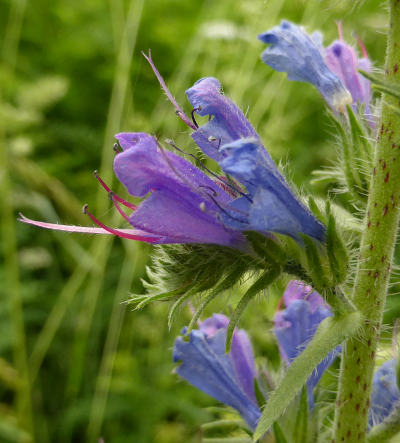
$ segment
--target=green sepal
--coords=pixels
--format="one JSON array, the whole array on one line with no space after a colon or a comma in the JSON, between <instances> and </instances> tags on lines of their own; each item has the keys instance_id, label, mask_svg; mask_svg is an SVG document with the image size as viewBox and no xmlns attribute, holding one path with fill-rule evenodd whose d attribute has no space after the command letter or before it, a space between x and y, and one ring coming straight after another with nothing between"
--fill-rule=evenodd
<instances>
[{"instance_id":1,"label":"green sepal","mask_svg":"<svg viewBox=\"0 0 400 443\"><path fill-rule=\"evenodd\" d=\"M324 289L329 287L329 283L327 278L326 273L321 260L322 259L322 255L313 239L306 235L301 235L304 242L308 265L308 270L310 274L314 287L318 292L322 293Z\"/></svg>"},{"instance_id":2,"label":"green sepal","mask_svg":"<svg viewBox=\"0 0 400 443\"><path fill-rule=\"evenodd\" d=\"M362 75L373 83L373 88L380 92L388 94L400 100L400 88L398 84L393 83L375 75L369 73L362 70L358 70Z\"/></svg>"},{"instance_id":3,"label":"green sepal","mask_svg":"<svg viewBox=\"0 0 400 443\"><path fill-rule=\"evenodd\" d=\"M245 263L243 263L239 266L235 267L224 277L221 280L214 288L210 289L210 293L205 297L201 301L199 306L193 315L188 327L188 333L192 330L202 313L209 303L222 292L226 291L237 283L242 277L245 272L247 267Z\"/></svg>"},{"instance_id":4,"label":"green sepal","mask_svg":"<svg viewBox=\"0 0 400 443\"><path fill-rule=\"evenodd\" d=\"M309 416L308 412L309 410L307 390L307 385L305 384L301 390L300 399L295 424L294 430L295 434L294 436L296 443L308 443L309 439L309 431L308 427L309 423Z\"/></svg>"},{"instance_id":5,"label":"green sepal","mask_svg":"<svg viewBox=\"0 0 400 443\"><path fill-rule=\"evenodd\" d=\"M323 213L319 208L315 200L312 196L309 196L308 200L309 204L309 207L312 212L317 218L320 221L324 224L326 224L326 218Z\"/></svg>"},{"instance_id":6,"label":"green sepal","mask_svg":"<svg viewBox=\"0 0 400 443\"><path fill-rule=\"evenodd\" d=\"M332 283L334 285L342 283L346 280L348 271L349 262L349 258L346 246L337 231L336 224L329 202L327 202L326 209L326 213L328 221L326 236L326 242L327 252L330 268L330 272L333 279Z\"/></svg>"},{"instance_id":7,"label":"green sepal","mask_svg":"<svg viewBox=\"0 0 400 443\"><path fill-rule=\"evenodd\" d=\"M288 441L281 428L278 422L276 420L273 424L273 429L275 440L276 443L288 443Z\"/></svg>"},{"instance_id":8,"label":"green sepal","mask_svg":"<svg viewBox=\"0 0 400 443\"><path fill-rule=\"evenodd\" d=\"M358 312L354 312L338 317L331 317L327 318L321 322L314 336L305 349L290 365L285 376L274 392L271 395L265 407L253 437L254 440L261 438L284 412L288 406L306 382L314 369L328 354L332 350L342 343L345 340L359 333L362 323L362 315Z\"/></svg>"},{"instance_id":9,"label":"green sepal","mask_svg":"<svg viewBox=\"0 0 400 443\"><path fill-rule=\"evenodd\" d=\"M259 383L257 378L255 376L254 381L254 390L257 402L258 405L260 409L265 405L266 401L266 399L263 392L262 391Z\"/></svg>"},{"instance_id":10,"label":"green sepal","mask_svg":"<svg viewBox=\"0 0 400 443\"><path fill-rule=\"evenodd\" d=\"M268 287L276 278L280 276L281 272L281 268L274 268L269 269L262 274L250 287L243 296L239 302L236 308L231 317L231 319L227 329L226 344L226 352L229 352L231 347L233 335L234 330L242 314L250 301L261 291Z\"/></svg>"},{"instance_id":11,"label":"green sepal","mask_svg":"<svg viewBox=\"0 0 400 443\"><path fill-rule=\"evenodd\" d=\"M352 136L354 152L357 157L361 159L363 158L369 162L371 162L373 155L374 148L368 139L369 139L369 135L366 130L359 118L354 112L352 107L348 105L346 108L349 119L350 130ZM369 172L369 165L366 166Z\"/></svg>"},{"instance_id":12,"label":"green sepal","mask_svg":"<svg viewBox=\"0 0 400 443\"><path fill-rule=\"evenodd\" d=\"M257 255L265 261L267 265L274 266L279 266L286 262L288 259L284 250L279 241L276 237L272 238L266 236L255 231L248 231L244 233L247 239L253 248Z\"/></svg>"},{"instance_id":13,"label":"green sepal","mask_svg":"<svg viewBox=\"0 0 400 443\"><path fill-rule=\"evenodd\" d=\"M216 420L211 422L205 423L201 425L201 429L204 431L213 431L215 432L222 431L226 433L228 429L234 430L238 428L242 429L247 427L246 423L243 420L239 419L222 419L220 420Z\"/></svg>"}]
</instances>

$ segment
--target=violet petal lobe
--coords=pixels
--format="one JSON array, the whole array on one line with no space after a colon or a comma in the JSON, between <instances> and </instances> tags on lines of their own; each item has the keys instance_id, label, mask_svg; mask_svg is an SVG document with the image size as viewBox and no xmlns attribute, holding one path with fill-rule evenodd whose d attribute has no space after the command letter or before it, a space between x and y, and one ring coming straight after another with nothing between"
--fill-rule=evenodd
<instances>
[{"instance_id":1,"label":"violet petal lobe","mask_svg":"<svg viewBox=\"0 0 400 443\"><path fill-rule=\"evenodd\" d=\"M261 415L260 411L256 404L247 396L241 388L236 379L234 369L229 355L225 354L225 349L226 329L220 329L211 337L207 337L202 331L194 330L189 333L189 342L180 337L176 338L174 349L174 362L182 362L176 369L177 373L191 384L216 399L232 407L237 410L252 430L254 430Z\"/></svg>"},{"instance_id":2,"label":"violet petal lobe","mask_svg":"<svg viewBox=\"0 0 400 443\"><path fill-rule=\"evenodd\" d=\"M185 92L196 113L202 116L209 116L210 120L205 124L192 133L192 138L207 156L217 161L221 158L219 151L220 147L225 144L244 137L257 137L257 134L240 109L229 99L222 94L220 82L216 79L211 77L207 77L199 80L190 88Z\"/></svg>"},{"instance_id":3,"label":"violet petal lobe","mask_svg":"<svg viewBox=\"0 0 400 443\"><path fill-rule=\"evenodd\" d=\"M374 374L373 381L371 399L371 405L369 417L369 427L370 427L380 424L384 419L390 415L395 406L399 404L400 400L400 392L397 383L396 369L397 361L395 358L382 364Z\"/></svg>"},{"instance_id":4,"label":"violet petal lobe","mask_svg":"<svg viewBox=\"0 0 400 443\"><path fill-rule=\"evenodd\" d=\"M324 61L320 50L309 36L304 32L302 28L286 20L282 20L281 24L258 36L261 41L270 46L262 53L261 57L263 62L279 72L287 72L289 80L308 82L316 86L330 106L337 110L341 109L347 104L351 104L352 100L351 96L341 81L328 67Z\"/></svg>"},{"instance_id":5,"label":"violet petal lobe","mask_svg":"<svg viewBox=\"0 0 400 443\"><path fill-rule=\"evenodd\" d=\"M219 205L227 205L233 198L223 190L201 171L186 160L171 152L161 150L153 136L142 133L123 133L116 136L124 151L116 155L114 163L114 168L116 175L131 195L143 197L152 192L131 215L128 220L135 228L168 238L173 243L209 243L241 247L244 242L243 237L238 233L226 228L219 219L220 210Z\"/></svg>"},{"instance_id":6,"label":"violet petal lobe","mask_svg":"<svg viewBox=\"0 0 400 443\"><path fill-rule=\"evenodd\" d=\"M369 81L359 74L358 69L365 69L367 72L371 70L371 65L368 59L366 58L359 60L355 51L351 46L340 40L337 40L330 45L325 51L324 57L327 65L341 80L352 96L353 100L353 107L356 107L358 103L363 103L368 106L371 100L370 85Z\"/></svg>"},{"instance_id":7,"label":"violet petal lobe","mask_svg":"<svg viewBox=\"0 0 400 443\"><path fill-rule=\"evenodd\" d=\"M244 185L247 189L249 198L241 197L230 204L231 210L223 218L225 225L234 229L251 230L262 232L275 232L288 235L298 240L301 233L308 235L320 241L325 239L325 228L300 201L279 172L276 166L259 140L255 138L246 138L224 145L221 149L222 159L219 163L224 172L232 176Z\"/></svg>"},{"instance_id":8,"label":"violet petal lobe","mask_svg":"<svg viewBox=\"0 0 400 443\"><path fill-rule=\"evenodd\" d=\"M230 356L233 367L234 367L236 379L247 396L256 404L256 398L254 388L254 380L256 373L254 358L251 343L247 334L244 330L235 329L232 342L231 349L228 355ZM218 331L222 329L226 331L229 323L229 318L221 314L213 314L212 317L208 318L202 322L199 329L209 338L213 336Z\"/></svg>"}]
</instances>

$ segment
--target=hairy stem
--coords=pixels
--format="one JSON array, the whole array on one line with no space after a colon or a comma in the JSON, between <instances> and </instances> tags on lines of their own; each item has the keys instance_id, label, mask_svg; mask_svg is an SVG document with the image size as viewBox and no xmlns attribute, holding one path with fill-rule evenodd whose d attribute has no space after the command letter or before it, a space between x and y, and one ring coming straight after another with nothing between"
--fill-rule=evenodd
<instances>
[{"instance_id":1,"label":"hairy stem","mask_svg":"<svg viewBox=\"0 0 400 443\"><path fill-rule=\"evenodd\" d=\"M397 101L388 95L383 95L382 99L381 120L377 129L377 144L366 215L360 249L359 264L353 294L353 301L364 317L364 325L361 337L350 339L346 344L342 360L335 418L333 442L366 442L366 437L372 378L375 364L375 357L381 329L383 311L385 304L399 217L400 179L400 118L393 107L398 107ZM392 82L400 84L400 25L400 4L398 0L389 0L390 15L385 72L386 78Z\"/></svg>"}]
</instances>

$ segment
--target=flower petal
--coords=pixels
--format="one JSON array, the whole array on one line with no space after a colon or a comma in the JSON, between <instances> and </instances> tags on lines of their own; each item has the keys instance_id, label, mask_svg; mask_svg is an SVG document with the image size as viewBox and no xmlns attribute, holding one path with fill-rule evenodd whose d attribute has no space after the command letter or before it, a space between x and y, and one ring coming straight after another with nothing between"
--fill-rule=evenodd
<instances>
[{"instance_id":1,"label":"flower petal","mask_svg":"<svg viewBox=\"0 0 400 443\"><path fill-rule=\"evenodd\" d=\"M258 36L261 41L270 45L261 55L263 62L279 72L287 72L289 80L308 82L316 86L330 106L337 110L341 109L347 104L351 104L352 100L351 96L340 80L327 66L324 61L319 49L308 35L298 26L283 19L280 25Z\"/></svg>"},{"instance_id":2,"label":"flower petal","mask_svg":"<svg viewBox=\"0 0 400 443\"><path fill-rule=\"evenodd\" d=\"M220 82L216 79L211 77L207 77L199 80L190 88L185 92L196 113L202 116L210 116L211 120L192 133L192 138L207 156L217 161L221 158L219 149L222 145L243 137L257 137L257 134L240 109L229 99L222 94Z\"/></svg>"},{"instance_id":3,"label":"flower petal","mask_svg":"<svg viewBox=\"0 0 400 443\"><path fill-rule=\"evenodd\" d=\"M246 138L224 145L221 149L221 153L224 157L219 163L224 172L231 175L246 186L252 201L246 203L243 196L230 205L236 212L230 212L231 220L228 216L223 218L225 224L235 229L255 230L261 232L276 232L288 235L298 240L300 233L306 234L321 241L325 238L325 228L299 200L281 175L270 157L258 139L252 138ZM239 219L243 223L247 222L247 226L240 226L235 219ZM237 212L240 208L244 214Z\"/></svg>"},{"instance_id":4,"label":"flower petal","mask_svg":"<svg viewBox=\"0 0 400 443\"><path fill-rule=\"evenodd\" d=\"M253 431L261 415L259 408L251 401L241 389L235 379L234 370L229 356L225 354L225 347L226 331L221 329L208 339L203 332L195 330L189 334L189 341L185 341L182 337L178 337L175 342L174 351L174 362L181 361L182 363L177 367L176 371L180 376L199 389L220 401L236 409L241 415Z\"/></svg>"},{"instance_id":5,"label":"flower petal","mask_svg":"<svg viewBox=\"0 0 400 443\"><path fill-rule=\"evenodd\" d=\"M210 209L210 213L201 209L201 204L206 201L200 196L188 191L183 194L167 189L163 189L155 191L141 203L138 209L131 214L130 219L131 224L137 228L142 229L157 235L175 239L177 243L207 243L241 247L239 246L244 244L244 239L241 234L231 230L226 229L216 217L215 210Z\"/></svg>"},{"instance_id":6,"label":"flower petal","mask_svg":"<svg viewBox=\"0 0 400 443\"><path fill-rule=\"evenodd\" d=\"M396 369L397 361L395 358L382 364L375 373L373 379L371 399L371 407L369 417L369 427L371 427L381 423L392 411L394 407L400 400L400 392L397 383Z\"/></svg>"}]
</instances>

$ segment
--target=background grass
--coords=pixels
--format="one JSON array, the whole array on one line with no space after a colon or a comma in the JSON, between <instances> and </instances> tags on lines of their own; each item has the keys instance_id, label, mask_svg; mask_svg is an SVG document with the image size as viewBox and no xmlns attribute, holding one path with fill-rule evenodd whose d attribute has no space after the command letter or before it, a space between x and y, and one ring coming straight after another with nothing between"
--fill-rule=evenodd
<instances>
[{"instance_id":1,"label":"background grass","mask_svg":"<svg viewBox=\"0 0 400 443\"><path fill-rule=\"evenodd\" d=\"M310 186L310 171L335 159L335 152L321 97L310 85L288 82L283 74L275 73L260 62L259 55L263 48L255 36L286 18L324 32L326 45L336 38L335 20L343 19L345 36L353 42L352 31L361 36L377 67L383 62L385 14L384 3L368 1L356 8L350 1L206 0L191 2L176 0L69 0L0 0L0 190L1 218L0 321L0 442L95 442L102 436L106 442L195 442L201 439L200 424L211 419L212 413L201 408L216 402L172 376L171 348L176 336L191 314L185 310L171 331L166 330L167 305L155 303L141 312L134 312L123 303L129 292L140 292L151 247L143 244L104 237L89 237L44 231L16 223L18 210L32 218L64 223L89 224L80 209L86 201L103 222L123 226L105 194L93 178L92 171L97 168L103 178L124 194L112 176L113 136L117 131L147 131L165 138L170 137L187 150L194 149L187 130L174 113L140 52L151 48L155 63L179 102L190 112L184 93L198 77L215 76L221 80L226 94L245 110L275 160L290 164L290 178L299 186L323 195L325 188ZM272 316L282 288L278 287L251 305L242 323L250 332L258 354L276 366L279 357L270 332ZM209 312L228 311L238 294L228 293L210 307Z\"/></svg>"}]
</instances>

